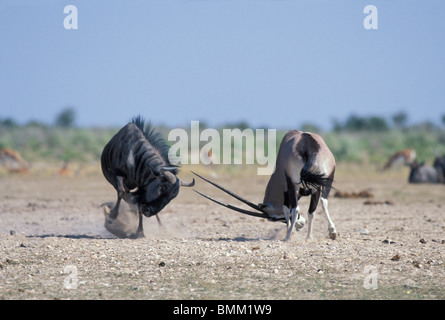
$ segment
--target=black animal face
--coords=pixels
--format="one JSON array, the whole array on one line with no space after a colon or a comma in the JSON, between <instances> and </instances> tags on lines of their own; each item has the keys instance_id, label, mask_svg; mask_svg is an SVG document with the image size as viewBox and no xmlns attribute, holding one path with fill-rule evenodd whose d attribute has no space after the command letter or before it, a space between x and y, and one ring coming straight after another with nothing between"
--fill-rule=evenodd
<instances>
[{"instance_id":1,"label":"black animal face","mask_svg":"<svg viewBox=\"0 0 445 320\"><path fill-rule=\"evenodd\" d=\"M146 186L142 187L140 191L139 189L138 206L139 212L144 214L145 216L149 217L156 214L162 210L170 201L178 195L179 191L179 179L173 184L165 179L164 177L157 177L149 182Z\"/></svg>"}]
</instances>

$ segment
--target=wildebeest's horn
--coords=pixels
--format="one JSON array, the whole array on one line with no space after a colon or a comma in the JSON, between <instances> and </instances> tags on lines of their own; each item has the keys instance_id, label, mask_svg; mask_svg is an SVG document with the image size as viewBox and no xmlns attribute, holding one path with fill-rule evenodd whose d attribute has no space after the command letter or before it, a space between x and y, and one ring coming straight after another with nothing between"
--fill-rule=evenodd
<instances>
[{"instance_id":1,"label":"wildebeest's horn","mask_svg":"<svg viewBox=\"0 0 445 320\"><path fill-rule=\"evenodd\" d=\"M172 173L169 171L164 171L163 174L166 179L172 184L175 184L178 178Z\"/></svg>"},{"instance_id":2,"label":"wildebeest's horn","mask_svg":"<svg viewBox=\"0 0 445 320\"><path fill-rule=\"evenodd\" d=\"M172 166L170 167L162 167L161 170L164 171L169 171L178 170L178 167Z\"/></svg>"},{"instance_id":3,"label":"wildebeest's horn","mask_svg":"<svg viewBox=\"0 0 445 320\"><path fill-rule=\"evenodd\" d=\"M180 186L187 187L193 187L195 184L195 180L194 177L192 181L188 183L183 181L184 180L179 179L180 183Z\"/></svg>"}]
</instances>

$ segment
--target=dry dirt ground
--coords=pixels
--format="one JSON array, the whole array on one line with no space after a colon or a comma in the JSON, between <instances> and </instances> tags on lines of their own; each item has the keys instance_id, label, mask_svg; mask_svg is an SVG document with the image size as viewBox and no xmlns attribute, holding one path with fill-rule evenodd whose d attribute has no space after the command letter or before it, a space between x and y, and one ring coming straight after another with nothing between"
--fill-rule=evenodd
<instances>
[{"instance_id":1,"label":"dry dirt ground","mask_svg":"<svg viewBox=\"0 0 445 320\"><path fill-rule=\"evenodd\" d=\"M180 194L159 214L164 226L159 227L155 218L144 218L145 238L136 240L116 238L106 231L101 203L115 200L115 192L98 170L69 177L61 177L34 171L27 175L0 174L0 299L445 299L445 185L411 185L407 183L407 172L405 168L381 174L374 170L343 165L337 170L335 188L345 192L368 191L374 195L373 199L340 199L330 195L329 208L339 234L336 240L329 240L326 219L319 205L314 222L314 240L306 241L307 226L294 234L291 241L284 243L285 225L232 212L202 198L190 188L181 189ZM192 176L188 170L195 170L255 202L261 202L268 177L258 175L242 166L225 170L185 167L179 175L188 182ZM198 179L195 188L233 204L238 204L215 188ZM300 205L305 216L309 199L303 198Z\"/></svg>"}]
</instances>

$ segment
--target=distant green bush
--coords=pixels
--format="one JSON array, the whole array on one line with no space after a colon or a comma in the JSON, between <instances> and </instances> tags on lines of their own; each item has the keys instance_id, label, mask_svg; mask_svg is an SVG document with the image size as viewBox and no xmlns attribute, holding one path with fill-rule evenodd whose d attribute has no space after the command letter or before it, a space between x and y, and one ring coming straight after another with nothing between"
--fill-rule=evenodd
<instances>
[{"instance_id":1,"label":"distant green bush","mask_svg":"<svg viewBox=\"0 0 445 320\"><path fill-rule=\"evenodd\" d=\"M23 126L18 125L10 121L0 122L0 147L10 147L18 150L27 161L77 161L81 162L98 161L104 146L120 128L88 128L66 127L54 127L33 123ZM327 132L319 132L323 137L335 156L337 162L344 162L371 164L382 164L394 153L405 148L415 148L419 160L424 160L428 163L432 162L435 152L445 155L445 132L443 128L419 125L406 128L385 128L381 130L361 130L357 131L349 130L335 130ZM281 130L276 132L277 145L277 153L280 142L286 132ZM170 129L164 126L159 128L162 135L166 140ZM219 128L220 133L223 128Z\"/></svg>"},{"instance_id":2,"label":"distant green bush","mask_svg":"<svg viewBox=\"0 0 445 320\"><path fill-rule=\"evenodd\" d=\"M116 129L101 129L69 128L38 126L8 127L0 126L0 147L9 147L18 150L27 161L76 161L85 162L99 159L104 146L118 130Z\"/></svg>"}]
</instances>

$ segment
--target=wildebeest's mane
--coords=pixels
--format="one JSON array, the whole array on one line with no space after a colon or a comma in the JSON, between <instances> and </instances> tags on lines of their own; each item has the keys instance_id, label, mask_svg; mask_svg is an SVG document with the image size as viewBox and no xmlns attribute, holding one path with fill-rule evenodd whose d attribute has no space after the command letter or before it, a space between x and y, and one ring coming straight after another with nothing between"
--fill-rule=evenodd
<instances>
[{"instance_id":1,"label":"wildebeest's mane","mask_svg":"<svg viewBox=\"0 0 445 320\"><path fill-rule=\"evenodd\" d=\"M141 131L147 140L154 148L158 150L163 159L167 162L169 167L177 167L170 164L169 157L168 159L169 146L161 136L159 132L152 126L150 122L147 123L143 117L139 115L133 118L132 121ZM172 173L177 174L177 169L173 170L170 170Z\"/></svg>"}]
</instances>

